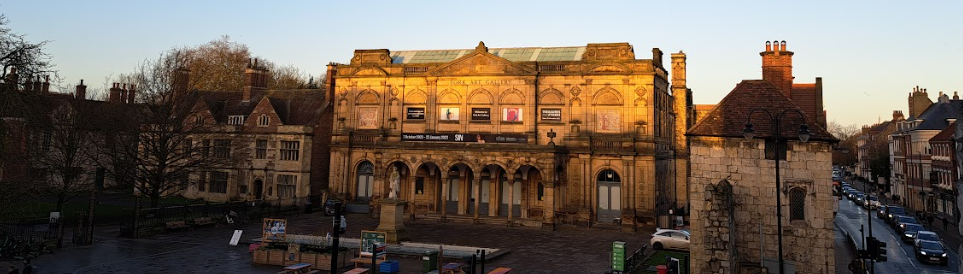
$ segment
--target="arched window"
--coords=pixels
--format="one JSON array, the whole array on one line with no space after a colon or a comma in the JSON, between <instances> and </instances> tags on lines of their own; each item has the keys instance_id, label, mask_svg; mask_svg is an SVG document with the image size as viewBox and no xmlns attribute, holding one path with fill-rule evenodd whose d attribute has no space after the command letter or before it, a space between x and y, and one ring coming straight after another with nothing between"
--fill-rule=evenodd
<instances>
[{"instance_id":1,"label":"arched window","mask_svg":"<svg viewBox=\"0 0 963 274\"><path fill-rule=\"evenodd\" d=\"M258 121L258 126L267 126L270 124L270 120L268 116L263 114L259 116Z\"/></svg>"},{"instance_id":2,"label":"arched window","mask_svg":"<svg viewBox=\"0 0 963 274\"><path fill-rule=\"evenodd\" d=\"M790 221L797 220L805 220L805 189L797 187L798 188L792 188L789 193L790 203Z\"/></svg>"},{"instance_id":3,"label":"arched window","mask_svg":"<svg viewBox=\"0 0 963 274\"><path fill-rule=\"evenodd\" d=\"M372 195L373 191L373 182L374 166L371 162L365 161L358 165L357 174L357 198L360 200L365 200L369 199Z\"/></svg>"},{"instance_id":4,"label":"arched window","mask_svg":"<svg viewBox=\"0 0 963 274\"><path fill-rule=\"evenodd\" d=\"M597 220L601 222L611 222L616 219L621 217L621 211L622 207L621 202L621 180L619 175L614 170L607 169L600 172L597 177L598 197L597 196L598 210Z\"/></svg>"}]
</instances>

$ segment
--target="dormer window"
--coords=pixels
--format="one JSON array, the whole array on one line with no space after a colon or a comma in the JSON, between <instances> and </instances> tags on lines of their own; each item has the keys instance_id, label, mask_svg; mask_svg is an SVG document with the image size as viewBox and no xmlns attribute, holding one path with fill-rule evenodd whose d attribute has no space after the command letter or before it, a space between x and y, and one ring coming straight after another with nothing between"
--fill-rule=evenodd
<instances>
[{"instance_id":1,"label":"dormer window","mask_svg":"<svg viewBox=\"0 0 963 274\"><path fill-rule=\"evenodd\" d=\"M242 125L244 121L244 116L242 115L231 115L230 117L229 115L228 124L231 125Z\"/></svg>"},{"instance_id":2,"label":"dormer window","mask_svg":"<svg viewBox=\"0 0 963 274\"><path fill-rule=\"evenodd\" d=\"M267 115L263 115L263 113L258 119L258 126L268 126L270 123L270 119Z\"/></svg>"}]
</instances>

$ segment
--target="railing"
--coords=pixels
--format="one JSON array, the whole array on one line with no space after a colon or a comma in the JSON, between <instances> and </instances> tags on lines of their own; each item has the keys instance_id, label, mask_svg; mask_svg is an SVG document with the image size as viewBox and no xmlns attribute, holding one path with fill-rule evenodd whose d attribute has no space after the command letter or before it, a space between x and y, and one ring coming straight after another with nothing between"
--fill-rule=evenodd
<instances>
[{"instance_id":1,"label":"railing","mask_svg":"<svg viewBox=\"0 0 963 274\"><path fill-rule=\"evenodd\" d=\"M626 257L625 260L626 271L623 273L635 273L635 268L641 266L644 261L644 256L643 254L648 245L643 245L631 255Z\"/></svg>"},{"instance_id":2,"label":"railing","mask_svg":"<svg viewBox=\"0 0 963 274\"><path fill-rule=\"evenodd\" d=\"M567 70L565 65L558 64L560 65L539 65L539 66L538 70L544 72L554 72L563 71Z\"/></svg>"},{"instance_id":3,"label":"railing","mask_svg":"<svg viewBox=\"0 0 963 274\"><path fill-rule=\"evenodd\" d=\"M370 135L351 135L351 142L354 143L374 143L377 137L378 136Z\"/></svg>"},{"instance_id":4,"label":"railing","mask_svg":"<svg viewBox=\"0 0 963 274\"><path fill-rule=\"evenodd\" d=\"M297 215L301 213L299 206L303 204L303 198L294 198L294 199L262 201L246 201L214 204L210 203L190 205L141 209L136 211L129 222L121 224L122 235L135 238L156 233L164 230L166 222L181 221L191 223L198 218L208 217L216 223L226 223L228 214L233 211L237 214L237 220L241 222L255 222L263 218L281 218Z\"/></svg>"},{"instance_id":5,"label":"railing","mask_svg":"<svg viewBox=\"0 0 963 274\"><path fill-rule=\"evenodd\" d=\"M425 73L428 71L428 67L424 66L420 67L405 67L404 70L405 73Z\"/></svg>"},{"instance_id":6,"label":"railing","mask_svg":"<svg viewBox=\"0 0 963 274\"><path fill-rule=\"evenodd\" d=\"M593 140L591 144L593 150L597 149L610 150L619 150L623 148L623 142L621 141L599 140Z\"/></svg>"}]
</instances>

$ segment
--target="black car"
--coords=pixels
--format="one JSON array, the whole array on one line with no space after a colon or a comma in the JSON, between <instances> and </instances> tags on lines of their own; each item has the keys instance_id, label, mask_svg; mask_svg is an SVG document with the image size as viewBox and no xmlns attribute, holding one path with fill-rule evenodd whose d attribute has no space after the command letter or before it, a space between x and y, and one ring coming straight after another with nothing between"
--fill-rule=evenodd
<instances>
[{"instance_id":1,"label":"black car","mask_svg":"<svg viewBox=\"0 0 963 274\"><path fill-rule=\"evenodd\" d=\"M938 242L934 241L919 241L914 248L916 257L920 262L925 263L938 263L944 266L948 264L947 253L943 245Z\"/></svg>"},{"instance_id":2,"label":"black car","mask_svg":"<svg viewBox=\"0 0 963 274\"><path fill-rule=\"evenodd\" d=\"M886 219L886 211L888 206L884 205L881 205L877 210L877 218L884 220Z\"/></svg>"},{"instance_id":3,"label":"black car","mask_svg":"<svg viewBox=\"0 0 963 274\"><path fill-rule=\"evenodd\" d=\"M905 209L899 206L887 206L885 218L884 220L888 223L892 224L895 219L895 217L901 215L905 215L906 213Z\"/></svg>"},{"instance_id":4,"label":"black car","mask_svg":"<svg viewBox=\"0 0 963 274\"><path fill-rule=\"evenodd\" d=\"M326 215L330 216L335 215L335 205L340 202L339 200L335 199L328 199L323 206L325 215ZM342 207L342 212L344 208L344 203L341 203Z\"/></svg>"},{"instance_id":5,"label":"black car","mask_svg":"<svg viewBox=\"0 0 963 274\"><path fill-rule=\"evenodd\" d=\"M916 236L918 231L923 231L926 229L921 225L913 223L904 223L904 225L901 233L901 237L904 242L912 243Z\"/></svg>"},{"instance_id":6,"label":"black car","mask_svg":"<svg viewBox=\"0 0 963 274\"><path fill-rule=\"evenodd\" d=\"M905 228L907 224L919 224L915 217L908 216L902 215L898 215L900 216L897 216L893 223L895 230L899 233L903 233L905 232Z\"/></svg>"}]
</instances>

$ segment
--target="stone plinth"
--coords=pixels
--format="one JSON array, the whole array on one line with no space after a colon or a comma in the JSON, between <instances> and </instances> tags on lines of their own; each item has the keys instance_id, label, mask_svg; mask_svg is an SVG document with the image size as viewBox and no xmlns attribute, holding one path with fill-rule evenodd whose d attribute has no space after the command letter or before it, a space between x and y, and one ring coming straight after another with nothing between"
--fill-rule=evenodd
<instances>
[{"instance_id":1,"label":"stone plinth","mask_svg":"<svg viewBox=\"0 0 963 274\"><path fill-rule=\"evenodd\" d=\"M386 233L386 241L389 243L398 243L403 240L408 240L406 229L403 223L404 219L404 208L407 203L408 202L395 199L386 199L379 202L380 206L380 221L379 226L374 230Z\"/></svg>"}]
</instances>

